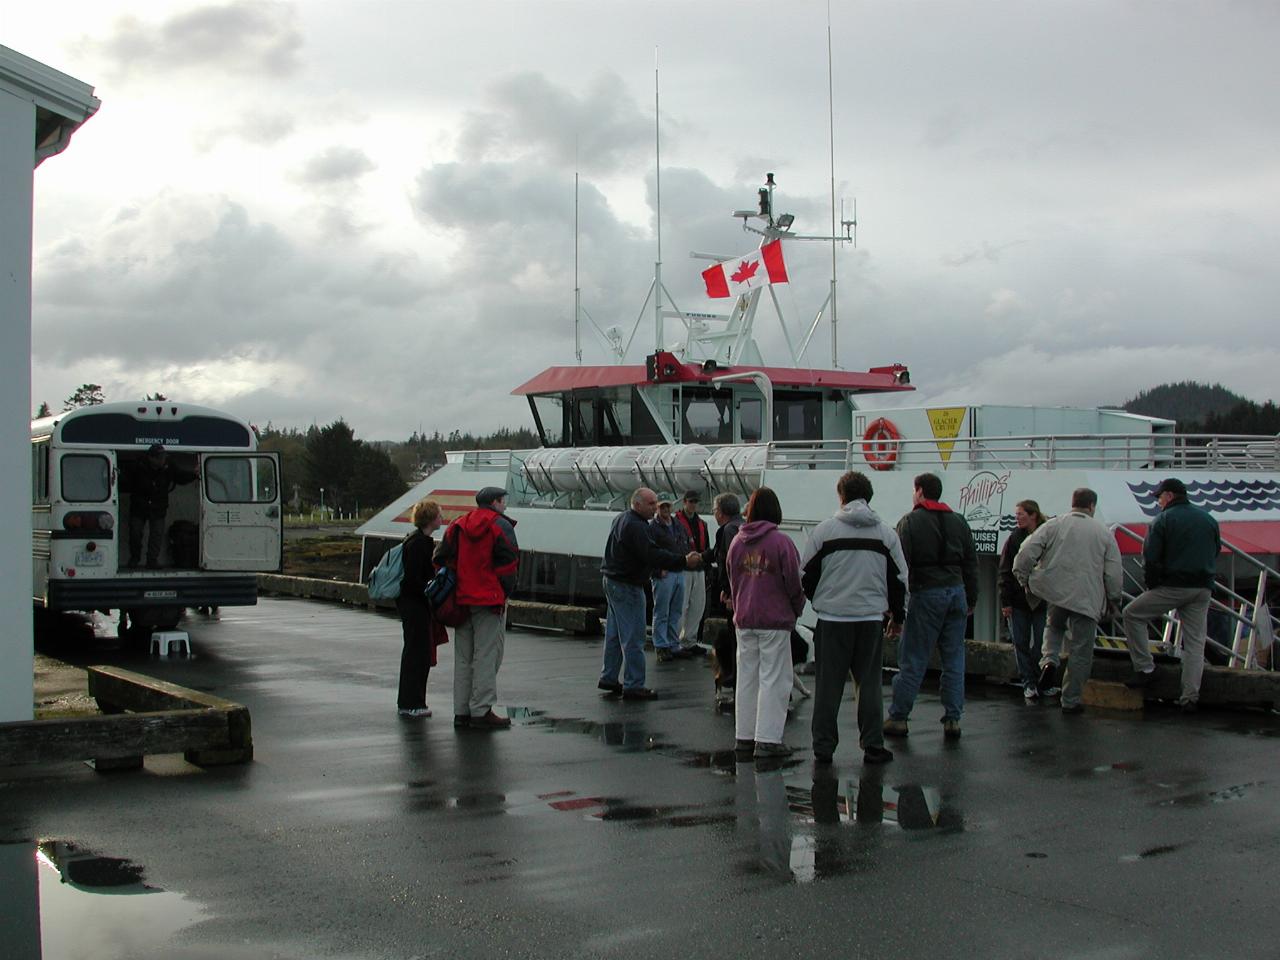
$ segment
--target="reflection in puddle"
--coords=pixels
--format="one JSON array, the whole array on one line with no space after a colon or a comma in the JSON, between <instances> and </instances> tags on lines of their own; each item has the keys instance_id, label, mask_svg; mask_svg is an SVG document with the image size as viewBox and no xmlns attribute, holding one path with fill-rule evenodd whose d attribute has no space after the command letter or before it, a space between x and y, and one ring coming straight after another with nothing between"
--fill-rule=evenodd
<instances>
[{"instance_id":1,"label":"reflection in puddle","mask_svg":"<svg viewBox=\"0 0 1280 960\"><path fill-rule=\"evenodd\" d=\"M1149 848L1136 854L1125 855L1120 858L1121 862L1136 862L1173 853L1182 848L1186 844L1174 844L1172 845L1161 845Z\"/></svg>"},{"instance_id":2,"label":"reflection in puddle","mask_svg":"<svg viewBox=\"0 0 1280 960\"><path fill-rule=\"evenodd\" d=\"M887 834L874 830L828 830L827 825L857 824L862 825L888 824L902 831L952 830L964 827L959 814L944 807L939 790L917 784L885 785L881 771L859 779L840 779L828 774L800 781L794 768L805 762L799 755L773 763L738 764L732 750L696 751L667 742L652 734L642 720L598 722L579 718L556 718L536 709L508 707L514 725L595 738L604 745L626 752L654 753L734 779L734 796L710 803L685 805L639 803L614 797L582 796L564 789L536 794L537 809L577 815L584 822L625 824L633 828L721 826L731 825L748 858L740 866L746 872L791 882L810 882L863 869L873 861L868 846ZM1123 761L1106 768L1125 771L1137 769L1137 764Z\"/></svg>"},{"instance_id":3,"label":"reflection in puddle","mask_svg":"<svg viewBox=\"0 0 1280 960\"><path fill-rule=\"evenodd\" d=\"M551 733L564 733L582 735L595 738L605 745L627 752L649 752L679 760L687 765L732 775L737 761L732 749L710 751L689 749L667 742L652 734L644 722L637 720L599 722L578 718L558 718L547 715L545 711L518 706L505 708L514 726L535 727ZM793 767L803 762L803 758L798 755L789 758L770 761L771 767Z\"/></svg>"},{"instance_id":4,"label":"reflection in puddle","mask_svg":"<svg viewBox=\"0 0 1280 960\"><path fill-rule=\"evenodd\" d=\"M1267 781L1256 781L1243 784L1233 785L1219 790L1202 793L1184 795L1160 802L1160 806L1200 806L1212 803L1220 803L1229 802L1245 798L1251 789L1264 786Z\"/></svg>"},{"instance_id":5,"label":"reflection in puddle","mask_svg":"<svg viewBox=\"0 0 1280 960\"><path fill-rule=\"evenodd\" d=\"M0 927L4 932L4 955L19 958L127 958L161 948L175 933L203 919L205 911L179 894L166 892L146 883L144 867L125 858L100 856L69 841L49 839L36 842L0 845Z\"/></svg>"},{"instance_id":6,"label":"reflection in puddle","mask_svg":"<svg viewBox=\"0 0 1280 960\"><path fill-rule=\"evenodd\" d=\"M941 795L936 789L913 784L886 786L877 778L870 777L857 781L851 779L840 781L833 777L814 779L811 787L789 786L787 790L790 810L817 824L833 824L842 822L875 823L887 822L906 830L930 829L937 826L942 808Z\"/></svg>"}]
</instances>

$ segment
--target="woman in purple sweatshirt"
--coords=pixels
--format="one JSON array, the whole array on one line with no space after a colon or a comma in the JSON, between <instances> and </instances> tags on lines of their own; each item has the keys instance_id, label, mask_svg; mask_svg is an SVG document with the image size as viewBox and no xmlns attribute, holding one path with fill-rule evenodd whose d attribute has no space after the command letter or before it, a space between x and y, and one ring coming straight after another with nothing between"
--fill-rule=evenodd
<instances>
[{"instance_id":1,"label":"woman in purple sweatshirt","mask_svg":"<svg viewBox=\"0 0 1280 960\"><path fill-rule=\"evenodd\" d=\"M783 518L779 501L773 490L761 486L751 496L746 511L746 521L729 548L726 562L734 623L737 628L736 752L740 759L787 756L792 750L782 742L787 704L793 678L789 635L805 604L797 548L789 537L777 529Z\"/></svg>"}]
</instances>

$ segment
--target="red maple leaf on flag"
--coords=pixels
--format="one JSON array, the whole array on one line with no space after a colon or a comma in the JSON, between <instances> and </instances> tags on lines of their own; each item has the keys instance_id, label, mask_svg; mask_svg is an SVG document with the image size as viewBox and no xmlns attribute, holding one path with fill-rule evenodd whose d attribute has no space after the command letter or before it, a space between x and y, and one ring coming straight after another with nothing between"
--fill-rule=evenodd
<instances>
[{"instance_id":1,"label":"red maple leaf on flag","mask_svg":"<svg viewBox=\"0 0 1280 960\"><path fill-rule=\"evenodd\" d=\"M750 280L756 273L761 262L758 259L753 261L741 261L739 267L730 277L731 281L738 284L744 283Z\"/></svg>"}]
</instances>

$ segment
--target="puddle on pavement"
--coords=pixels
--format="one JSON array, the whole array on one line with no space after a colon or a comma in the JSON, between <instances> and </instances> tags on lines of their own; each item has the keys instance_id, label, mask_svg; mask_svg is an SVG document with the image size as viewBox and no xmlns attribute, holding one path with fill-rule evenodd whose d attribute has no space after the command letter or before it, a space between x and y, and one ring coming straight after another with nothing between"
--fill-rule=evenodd
<instances>
[{"instance_id":1,"label":"puddle on pavement","mask_svg":"<svg viewBox=\"0 0 1280 960\"><path fill-rule=\"evenodd\" d=\"M464 803L463 799L423 795L417 804L424 808L512 812L552 811L578 818L583 823L616 823L637 829L705 827L728 828L747 858L739 863L743 872L787 882L807 883L868 868L872 861L864 849L867 838L889 836L877 827L893 828L893 833L948 833L964 827L960 812L947 809L937 788L916 784L885 784L882 771L859 779L822 776L815 779L794 769L805 762L803 755L768 762L738 763L732 750L702 751L681 747L652 734L644 722L636 720L599 722L580 718L557 718L535 708L507 707L513 725L589 737L620 751L654 753L734 780L734 795L698 804L642 803L618 797L580 795L569 789L550 790L513 804L513 798L489 794ZM1137 769L1137 763L1115 763L1116 770ZM500 872L484 879L502 879Z\"/></svg>"},{"instance_id":2,"label":"puddle on pavement","mask_svg":"<svg viewBox=\"0 0 1280 960\"><path fill-rule=\"evenodd\" d=\"M725 774L733 774L737 762L733 749L707 751L690 749L665 741L651 733L644 721L615 721L599 722L578 718L560 718L549 716L545 711L523 707L509 707L505 710L515 726L539 728L547 732L577 734L595 738L605 745L619 749L624 752L648 752L673 758L689 766L706 769ZM793 767L803 762L803 755L797 754L792 757L768 760L769 766L775 768Z\"/></svg>"},{"instance_id":3,"label":"puddle on pavement","mask_svg":"<svg viewBox=\"0 0 1280 960\"><path fill-rule=\"evenodd\" d=\"M67 840L48 839L0 846L0 888L5 892L0 907L6 956L63 960L86 957L95 960L121 960L142 954L156 955L175 933L205 918L205 910L181 895L164 891L146 882L144 867L126 858L103 856Z\"/></svg>"},{"instance_id":4,"label":"puddle on pavement","mask_svg":"<svg viewBox=\"0 0 1280 960\"><path fill-rule=\"evenodd\" d=\"M1176 852L1188 844L1173 844L1171 845L1160 845L1149 848L1136 854L1125 855L1120 858L1121 862L1136 862L1166 855Z\"/></svg>"},{"instance_id":5,"label":"puddle on pavement","mask_svg":"<svg viewBox=\"0 0 1280 960\"><path fill-rule=\"evenodd\" d=\"M1243 784L1235 785L1212 791L1184 795L1159 802L1159 806L1201 806L1217 803L1230 802L1246 798L1251 790L1265 786L1268 781L1256 781Z\"/></svg>"}]
</instances>

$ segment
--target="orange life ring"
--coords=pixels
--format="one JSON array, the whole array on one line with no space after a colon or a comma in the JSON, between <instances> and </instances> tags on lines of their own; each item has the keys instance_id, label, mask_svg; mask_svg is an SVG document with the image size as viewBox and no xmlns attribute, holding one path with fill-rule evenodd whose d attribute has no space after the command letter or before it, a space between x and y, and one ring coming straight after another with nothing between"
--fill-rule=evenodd
<instances>
[{"instance_id":1,"label":"orange life ring","mask_svg":"<svg viewBox=\"0 0 1280 960\"><path fill-rule=\"evenodd\" d=\"M875 470L890 470L894 468L898 454L898 441L902 440L902 435L893 423L885 418L878 418L869 425L863 437L863 452L865 460Z\"/></svg>"}]
</instances>

